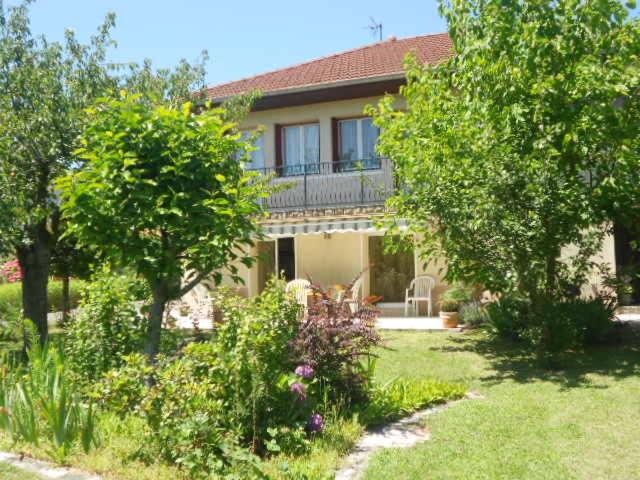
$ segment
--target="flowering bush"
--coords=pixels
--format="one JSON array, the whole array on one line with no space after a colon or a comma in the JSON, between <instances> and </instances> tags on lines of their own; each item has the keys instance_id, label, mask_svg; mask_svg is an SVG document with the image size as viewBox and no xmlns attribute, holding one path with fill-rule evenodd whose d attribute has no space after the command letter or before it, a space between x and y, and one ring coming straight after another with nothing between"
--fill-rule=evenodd
<instances>
[{"instance_id":1,"label":"flowering bush","mask_svg":"<svg viewBox=\"0 0 640 480\"><path fill-rule=\"evenodd\" d=\"M6 282L11 283L19 282L23 279L22 270L18 260L6 261L1 267L0 265L0 277L4 279Z\"/></svg>"},{"instance_id":2,"label":"flowering bush","mask_svg":"<svg viewBox=\"0 0 640 480\"><path fill-rule=\"evenodd\" d=\"M373 307L365 305L353 313L349 303L342 298L338 300L334 299L329 292L316 285L312 285L312 290L318 300L308 308L308 312L292 345L294 355L301 363L295 372L303 378L315 375L323 388L328 389L326 393L356 401L366 395L370 385L369 369L364 366L363 360L370 358L372 349L382 342L375 328L377 312ZM347 289L350 290L357 277Z\"/></svg>"}]
</instances>

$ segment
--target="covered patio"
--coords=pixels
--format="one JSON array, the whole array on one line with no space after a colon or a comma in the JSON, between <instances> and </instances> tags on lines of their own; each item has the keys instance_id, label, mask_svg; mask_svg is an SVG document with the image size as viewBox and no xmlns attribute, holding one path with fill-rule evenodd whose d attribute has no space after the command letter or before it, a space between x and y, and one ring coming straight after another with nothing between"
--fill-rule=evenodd
<instances>
[{"instance_id":1,"label":"covered patio","mask_svg":"<svg viewBox=\"0 0 640 480\"><path fill-rule=\"evenodd\" d=\"M335 289L349 284L361 274L361 282L355 295L362 301L374 301L380 313L382 327L441 329L443 324L437 316L439 295L447 288L442 279L441 264L424 266L411 245L392 253L386 248L385 231L378 227L375 216L368 215L360 217L338 217L330 219L306 219L264 225L264 232L267 238L257 244L259 262L247 273L248 295L260 294L272 274L279 273L288 281L307 279L325 288ZM416 310L412 304L405 315L405 303L406 291L416 277L427 275L433 279L430 309L427 301L420 301Z\"/></svg>"}]
</instances>

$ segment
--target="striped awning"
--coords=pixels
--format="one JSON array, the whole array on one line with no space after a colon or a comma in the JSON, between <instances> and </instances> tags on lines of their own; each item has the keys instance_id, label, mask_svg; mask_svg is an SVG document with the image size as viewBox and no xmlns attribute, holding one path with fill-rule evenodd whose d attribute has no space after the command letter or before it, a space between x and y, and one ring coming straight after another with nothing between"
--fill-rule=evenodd
<instances>
[{"instance_id":1,"label":"striped awning","mask_svg":"<svg viewBox=\"0 0 640 480\"><path fill-rule=\"evenodd\" d=\"M342 220L338 220L311 222L285 223L281 224L263 225L263 231L265 235L271 238L289 237L298 235L327 234L353 232L376 232L382 230L374 225L374 221L370 219L348 219ZM404 228L404 221L401 228Z\"/></svg>"}]
</instances>

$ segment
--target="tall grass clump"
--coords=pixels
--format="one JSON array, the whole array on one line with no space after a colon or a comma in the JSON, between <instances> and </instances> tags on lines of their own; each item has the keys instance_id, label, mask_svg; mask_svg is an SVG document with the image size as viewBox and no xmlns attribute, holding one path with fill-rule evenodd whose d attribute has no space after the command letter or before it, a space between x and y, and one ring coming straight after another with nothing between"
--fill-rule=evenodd
<instances>
[{"instance_id":1,"label":"tall grass clump","mask_svg":"<svg viewBox=\"0 0 640 480\"><path fill-rule=\"evenodd\" d=\"M14 442L25 442L38 446L43 446L54 460L60 461L67 457L77 445L87 452L99 443L96 431L96 417L92 405L85 403L68 378L63 356L57 346L47 343L40 345L34 325L27 321L27 336L31 339L26 363L19 363L14 360L8 360L0 373L0 428L6 431Z\"/></svg>"}]
</instances>

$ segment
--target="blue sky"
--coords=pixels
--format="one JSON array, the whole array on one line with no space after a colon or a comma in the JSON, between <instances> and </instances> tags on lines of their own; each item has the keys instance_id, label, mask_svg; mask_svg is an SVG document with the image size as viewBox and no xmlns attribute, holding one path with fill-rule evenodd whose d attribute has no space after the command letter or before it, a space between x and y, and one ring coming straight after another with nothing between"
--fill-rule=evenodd
<instances>
[{"instance_id":1,"label":"blue sky","mask_svg":"<svg viewBox=\"0 0 640 480\"><path fill-rule=\"evenodd\" d=\"M395 34L398 38L447 30L438 14L436 0L327 0L323 1L263 0L226 1L216 0L39 0L31 7L32 30L55 40L61 39L65 28L71 28L85 41L110 10L117 14L117 25L112 35L119 45L111 54L111 60L120 62L140 61L148 56L156 66L173 66L180 58L195 59L204 48L209 51L208 84L233 80L370 43L376 40L366 28L370 15L383 25L383 39ZM7 0L6 5L16 4L15 0Z\"/></svg>"}]
</instances>

